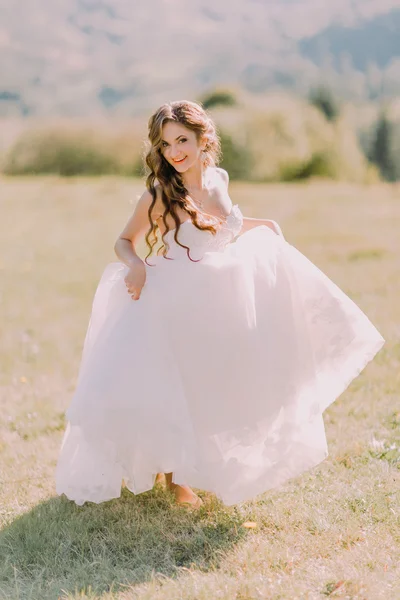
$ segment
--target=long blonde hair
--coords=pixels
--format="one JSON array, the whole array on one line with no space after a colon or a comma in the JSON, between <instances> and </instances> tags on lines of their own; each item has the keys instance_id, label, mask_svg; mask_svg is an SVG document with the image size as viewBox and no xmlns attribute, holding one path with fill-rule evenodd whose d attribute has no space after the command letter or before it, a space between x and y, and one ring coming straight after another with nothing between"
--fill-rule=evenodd
<instances>
[{"instance_id":1,"label":"long blonde hair","mask_svg":"<svg viewBox=\"0 0 400 600\"><path fill-rule=\"evenodd\" d=\"M195 132L198 141L201 139L206 141L202 159L205 170L208 166L217 166L221 151L220 141L214 123L199 103L184 100L163 104L150 118L148 124L148 138L150 147L145 157L145 163L150 171L146 179L146 186L152 195L153 199L148 211L150 228L145 237L149 252L145 259L147 264L147 259L152 253L157 241L157 233L158 225L153 222L152 214L156 201L156 195L155 182L160 183L162 202L165 209L162 218L166 229L162 237L162 244L157 253L168 259L166 255L165 236L170 230L166 219L169 213L175 223L174 239L176 243L187 250L188 257L192 260L189 247L179 242L178 235L180 228L180 223L175 207L179 207L188 213L193 224L200 230L208 230L215 235L217 228L212 224L202 224L199 219L199 213L188 200L188 191L185 186L181 174L174 169L162 155L162 128L165 123L171 121L177 122L183 125L188 129ZM216 224L221 220L215 217Z\"/></svg>"}]
</instances>

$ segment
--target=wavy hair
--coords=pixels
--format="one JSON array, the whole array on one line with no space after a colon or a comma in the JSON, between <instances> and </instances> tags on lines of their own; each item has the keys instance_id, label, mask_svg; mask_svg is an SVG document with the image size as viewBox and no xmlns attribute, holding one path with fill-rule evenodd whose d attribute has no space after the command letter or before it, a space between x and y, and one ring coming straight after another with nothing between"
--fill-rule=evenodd
<instances>
[{"instance_id":1,"label":"wavy hair","mask_svg":"<svg viewBox=\"0 0 400 600\"><path fill-rule=\"evenodd\" d=\"M166 256L167 249L164 238L170 229L167 223L167 217L169 213L175 223L174 240L180 246L186 249L189 259L196 263L190 256L190 248L179 241L178 236L181 224L176 211L178 206L188 213L193 224L197 229L210 231L214 236L218 228L212 224L202 224L199 218L200 214L193 206L188 199L189 194L184 184L182 176L164 157L162 151L162 129L164 124L170 121L178 122L196 134L197 141L205 140L205 146L202 159L204 168L218 164L221 152L220 141L214 123L199 103L184 100L163 104L150 118L148 124L148 142L149 148L145 156L145 163L150 171L146 179L146 187L153 197L148 213L150 228L145 237L149 252L144 261L150 266L147 260L152 253L157 241L158 224L153 222L152 214L156 201L156 193L155 182L159 182L164 210L162 217L166 229L162 237L162 245L156 254L162 253L165 259L172 259ZM222 222L220 218L213 215L209 215L216 225Z\"/></svg>"}]
</instances>

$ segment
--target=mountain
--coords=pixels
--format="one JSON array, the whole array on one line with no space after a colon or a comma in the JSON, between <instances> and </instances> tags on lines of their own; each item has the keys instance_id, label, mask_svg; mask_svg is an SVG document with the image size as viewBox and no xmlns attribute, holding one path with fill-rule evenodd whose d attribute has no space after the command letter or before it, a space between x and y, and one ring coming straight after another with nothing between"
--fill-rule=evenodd
<instances>
[{"instance_id":1,"label":"mountain","mask_svg":"<svg viewBox=\"0 0 400 600\"><path fill-rule=\"evenodd\" d=\"M178 98L195 98L202 92L217 86L241 86L255 92L279 88L289 88L305 94L309 87L324 78L343 96L353 98L377 97L380 93L396 94L400 87L400 13L396 0L337 0L319 7L313 0L198 0L135 0L38 0L34 3L25 3L22 14L13 0L3 0L0 4L0 114L45 115L90 115L102 113L137 114L150 109L162 102Z\"/></svg>"},{"instance_id":2,"label":"mountain","mask_svg":"<svg viewBox=\"0 0 400 600\"><path fill-rule=\"evenodd\" d=\"M400 10L394 10L389 13L377 16L371 21L362 22L355 27L346 27L333 25L314 36L300 41L299 48L303 55L309 57L315 64L321 64L321 56L327 53L334 57L336 66L339 70L341 56L346 55L350 58L355 68L360 71L365 71L369 64L375 63L379 68L384 69L389 65L394 57L400 56Z\"/></svg>"}]
</instances>

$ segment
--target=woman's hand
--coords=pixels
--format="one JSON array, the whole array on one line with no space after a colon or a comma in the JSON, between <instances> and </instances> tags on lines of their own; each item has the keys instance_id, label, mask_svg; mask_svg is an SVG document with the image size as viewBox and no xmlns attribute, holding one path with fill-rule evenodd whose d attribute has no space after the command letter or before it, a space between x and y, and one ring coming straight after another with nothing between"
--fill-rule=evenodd
<instances>
[{"instance_id":1,"label":"woman's hand","mask_svg":"<svg viewBox=\"0 0 400 600\"><path fill-rule=\"evenodd\" d=\"M282 231L279 225L276 221L273 220L269 220L269 223L271 223L271 229L278 235L284 239L284 236Z\"/></svg>"},{"instance_id":2,"label":"woman's hand","mask_svg":"<svg viewBox=\"0 0 400 600\"><path fill-rule=\"evenodd\" d=\"M282 231L279 225L276 221L268 219L260 219L247 217L243 217L243 224L241 234L254 228L260 226L266 226L270 228L276 234L284 239L285 239Z\"/></svg>"},{"instance_id":3,"label":"woman's hand","mask_svg":"<svg viewBox=\"0 0 400 600\"><path fill-rule=\"evenodd\" d=\"M146 271L144 262L140 258L136 258L129 264L129 270L127 274L124 279L128 292L130 293L133 300L137 300L140 298L141 292L146 280Z\"/></svg>"}]
</instances>

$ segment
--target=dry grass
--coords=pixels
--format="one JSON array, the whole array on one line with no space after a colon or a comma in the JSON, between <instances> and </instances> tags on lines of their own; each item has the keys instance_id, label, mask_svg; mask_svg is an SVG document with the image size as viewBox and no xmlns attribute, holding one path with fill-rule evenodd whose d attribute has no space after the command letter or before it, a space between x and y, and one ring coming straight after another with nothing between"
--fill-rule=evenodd
<instances>
[{"instance_id":1,"label":"dry grass","mask_svg":"<svg viewBox=\"0 0 400 600\"><path fill-rule=\"evenodd\" d=\"M135 496L124 490L121 498L101 505L77 506L55 495L54 470L64 427L64 413L74 388L94 287L106 262L114 259L112 246L142 188L142 182L114 178L64 180L49 178L1 180L1 306L3 319L0 353L1 375L1 406L0 437L1 467L0 598L10 600L72 598L171 600L351 599L356 600L394 600L400 597L399 457L400 321L398 262L400 250L400 195L397 187L318 184L275 186L236 184L231 187L232 198L247 216L266 216L279 221L288 239L310 258L359 304L387 340L385 347L342 397L324 413L330 456L315 469L249 503L226 508L204 491L205 504L198 514L190 514L173 504L170 496L160 488ZM242 527L247 520L257 524L254 528Z\"/></svg>"}]
</instances>

